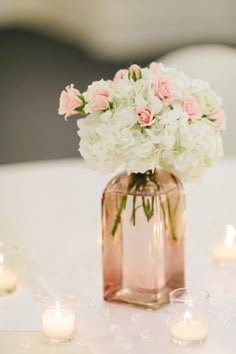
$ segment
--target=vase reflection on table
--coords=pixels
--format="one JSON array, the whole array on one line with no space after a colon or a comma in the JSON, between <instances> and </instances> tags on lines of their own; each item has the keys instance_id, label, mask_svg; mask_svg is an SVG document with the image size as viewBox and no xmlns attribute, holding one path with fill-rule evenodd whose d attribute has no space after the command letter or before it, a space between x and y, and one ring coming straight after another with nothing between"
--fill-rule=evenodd
<instances>
[{"instance_id":1,"label":"vase reflection on table","mask_svg":"<svg viewBox=\"0 0 236 354\"><path fill-rule=\"evenodd\" d=\"M112 179L106 187L102 197L102 223L103 257L104 299L108 301L120 301L151 308L157 308L168 302L169 291L184 286L184 247L185 225L185 195L181 184L174 176L167 172L155 170L155 173L148 172L144 174L133 174L129 176L125 173L120 174Z\"/></svg>"}]
</instances>

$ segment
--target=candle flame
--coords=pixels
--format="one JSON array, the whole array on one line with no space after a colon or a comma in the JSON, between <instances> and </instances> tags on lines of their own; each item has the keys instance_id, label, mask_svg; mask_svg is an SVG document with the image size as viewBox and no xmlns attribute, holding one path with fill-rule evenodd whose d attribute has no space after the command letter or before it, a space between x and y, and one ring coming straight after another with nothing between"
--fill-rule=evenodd
<instances>
[{"instance_id":1,"label":"candle flame","mask_svg":"<svg viewBox=\"0 0 236 354\"><path fill-rule=\"evenodd\" d=\"M4 270L3 269L4 259L4 255L2 254L0 254L0 271Z\"/></svg>"},{"instance_id":2,"label":"candle flame","mask_svg":"<svg viewBox=\"0 0 236 354\"><path fill-rule=\"evenodd\" d=\"M2 266L4 262L4 255L0 254L0 266Z\"/></svg>"},{"instance_id":3,"label":"candle flame","mask_svg":"<svg viewBox=\"0 0 236 354\"><path fill-rule=\"evenodd\" d=\"M235 228L231 225L227 225L226 228L226 234L224 242L226 246L230 246L234 243L235 239Z\"/></svg>"},{"instance_id":4,"label":"candle flame","mask_svg":"<svg viewBox=\"0 0 236 354\"><path fill-rule=\"evenodd\" d=\"M188 323L189 323L192 317L191 313L189 312L191 311L186 311L184 315L184 320Z\"/></svg>"},{"instance_id":5,"label":"candle flame","mask_svg":"<svg viewBox=\"0 0 236 354\"><path fill-rule=\"evenodd\" d=\"M56 302L56 310L59 311L60 311L60 302L58 299Z\"/></svg>"},{"instance_id":6,"label":"candle flame","mask_svg":"<svg viewBox=\"0 0 236 354\"><path fill-rule=\"evenodd\" d=\"M60 301L58 300L56 300L56 304L55 308L56 306L55 313L55 314L57 318L61 317L61 310Z\"/></svg>"}]
</instances>

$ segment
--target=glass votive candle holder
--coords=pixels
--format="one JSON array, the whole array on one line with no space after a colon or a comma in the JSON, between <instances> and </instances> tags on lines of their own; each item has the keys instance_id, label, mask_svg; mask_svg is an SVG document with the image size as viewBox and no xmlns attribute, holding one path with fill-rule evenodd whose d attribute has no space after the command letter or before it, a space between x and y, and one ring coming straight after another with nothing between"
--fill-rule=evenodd
<instances>
[{"instance_id":1,"label":"glass votive candle holder","mask_svg":"<svg viewBox=\"0 0 236 354\"><path fill-rule=\"evenodd\" d=\"M43 338L47 343L56 344L65 343L72 340L74 335L75 325L75 314L76 302L74 297L68 296L44 296L40 298L41 317Z\"/></svg>"},{"instance_id":2,"label":"glass votive candle holder","mask_svg":"<svg viewBox=\"0 0 236 354\"><path fill-rule=\"evenodd\" d=\"M225 230L221 232L221 239L220 239L216 242L214 247L213 250L213 257L215 261L216 262L220 265L236 265L236 231L234 226L230 224L229 224L225 226Z\"/></svg>"},{"instance_id":3,"label":"glass votive candle holder","mask_svg":"<svg viewBox=\"0 0 236 354\"><path fill-rule=\"evenodd\" d=\"M209 294L207 291L193 292L190 291L185 288L181 288L175 290L171 292L169 296L170 300L171 320L171 333L172 339L175 343L180 345L199 344L205 341L207 337L208 333L208 322L209 300Z\"/></svg>"},{"instance_id":4,"label":"glass votive candle holder","mask_svg":"<svg viewBox=\"0 0 236 354\"><path fill-rule=\"evenodd\" d=\"M17 275L15 261L16 255L18 251L19 251L17 247L14 246L7 243L1 242L0 243L0 295L4 295L9 294L15 291L17 287Z\"/></svg>"}]
</instances>

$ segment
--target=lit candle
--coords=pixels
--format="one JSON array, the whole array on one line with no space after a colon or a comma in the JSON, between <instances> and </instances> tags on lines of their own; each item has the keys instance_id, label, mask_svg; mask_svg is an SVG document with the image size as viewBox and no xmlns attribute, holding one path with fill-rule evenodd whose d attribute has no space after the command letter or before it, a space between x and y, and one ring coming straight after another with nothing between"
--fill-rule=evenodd
<instances>
[{"instance_id":1,"label":"lit candle","mask_svg":"<svg viewBox=\"0 0 236 354\"><path fill-rule=\"evenodd\" d=\"M0 293L4 294L5 293L10 293L14 291L16 289L17 279L16 273L13 272L9 270L5 269L4 260L4 255L2 254L0 254Z\"/></svg>"},{"instance_id":2,"label":"lit candle","mask_svg":"<svg viewBox=\"0 0 236 354\"><path fill-rule=\"evenodd\" d=\"M183 342L199 342L204 341L207 337L208 331L208 327L207 323L192 319L192 315L190 311L186 311L184 314L184 318L174 321L171 326L171 333L173 338L178 341Z\"/></svg>"},{"instance_id":3,"label":"lit candle","mask_svg":"<svg viewBox=\"0 0 236 354\"><path fill-rule=\"evenodd\" d=\"M206 291L191 291L185 288L181 288L172 291L169 296L170 297L171 313L171 331L172 339L176 344L185 345L196 344L201 343L207 338L208 330L208 319L209 297L209 293Z\"/></svg>"},{"instance_id":4,"label":"lit candle","mask_svg":"<svg viewBox=\"0 0 236 354\"><path fill-rule=\"evenodd\" d=\"M231 225L227 225L226 228L225 238L224 241L220 242L217 243L213 251L213 255L215 260L221 263L235 263L236 261L236 245L235 234L236 236L235 228Z\"/></svg>"},{"instance_id":5,"label":"lit candle","mask_svg":"<svg viewBox=\"0 0 236 354\"><path fill-rule=\"evenodd\" d=\"M73 337L74 330L75 314L73 310L73 313L70 309L61 307L59 300L57 300L55 308L45 310L42 314L42 325L44 337L50 342L55 343L65 342L71 340Z\"/></svg>"}]
</instances>

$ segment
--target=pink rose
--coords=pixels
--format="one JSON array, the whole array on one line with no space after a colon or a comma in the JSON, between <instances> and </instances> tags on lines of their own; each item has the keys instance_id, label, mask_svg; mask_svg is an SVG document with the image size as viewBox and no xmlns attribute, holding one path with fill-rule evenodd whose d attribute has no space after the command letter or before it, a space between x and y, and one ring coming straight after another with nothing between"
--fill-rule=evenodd
<instances>
[{"instance_id":1,"label":"pink rose","mask_svg":"<svg viewBox=\"0 0 236 354\"><path fill-rule=\"evenodd\" d=\"M174 96L174 89L173 85L171 81L168 77L160 77L156 79L156 81L153 86L154 90L154 95L158 97L162 102L170 103L173 100Z\"/></svg>"},{"instance_id":2,"label":"pink rose","mask_svg":"<svg viewBox=\"0 0 236 354\"><path fill-rule=\"evenodd\" d=\"M194 98L190 97L187 97L181 102L181 106L184 112L185 112L188 114L189 118L193 119L197 119L201 117L201 108L199 104L198 104Z\"/></svg>"},{"instance_id":3,"label":"pink rose","mask_svg":"<svg viewBox=\"0 0 236 354\"><path fill-rule=\"evenodd\" d=\"M217 128L219 129L223 129L225 128L226 118L223 110L222 110L218 108L211 112L207 117L209 119L213 119L215 122Z\"/></svg>"},{"instance_id":4,"label":"pink rose","mask_svg":"<svg viewBox=\"0 0 236 354\"><path fill-rule=\"evenodd\" d=\"M114 82L116 82L123 78L128 72L128 70L126 69L121 69L117 71L113 79Z\"/></svg>"},{"instance_id":5,"label":"pink rose","mask_svg":"<svg viewBox=\"0 0 236 354\"><path fill-rule=\"evenodd\" d=\"M150 70L155 71L159 68L159 63L155 62L151 62L149 65Z\"/></svg>"},{"instance_id":6,"label":"pink rose","mask_svg":"<svg viewBox=\"0 0 236 354\"><path fill-rule=\"evenodd\" d=\"M98 82L93 82L88 88L86 97L88 102L85 107L84 111L86 112L84 113L91 113L95 111L104 110L108 108L109 108L109 104L112 100L111 94L106 87L103 82L102 82L96 81Z\"/></svg>"},{"instance_id":7,"label":"pink rose","mask_svg":"<svg viewBox=\"0 0 236 354\"><path fill-rule=\"evenodd\" d=\"M134 64L129 67L128 72L129 78L133 79L135 81L141 78L141 67L136 64Z\"/></svg>"},{"instance_id":8,"label":"pink rose","mask_svg":"<svg viewBox=\"0 0 236 354\"><path fill-rule=\"evenodd\" d=\"M153 114L151 108L148 106L140 106L139 108L138 106L135 112L136 117L137 121L140 125L140 126L145 127L143 126L148 126L152 125L154 121L153 118Z\"/></svg>"},{"instance_id":9,"label":"pink rose","mask_svg":"<svg viewBox=\"0 0 236 354\"><path fill-rule=\"evenodd\" d=\"M61 115L65 115L65 119L66 119L70 116L79 113L75 111L75 108L80 107L84 104L83 103L82 99L78 96L81 96L81 92L76 89L75 89L73 84L72 84L70 85L69 85L61 92L59 106L58 113Z\"/></svg>"}]
</instances>

